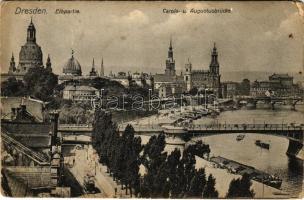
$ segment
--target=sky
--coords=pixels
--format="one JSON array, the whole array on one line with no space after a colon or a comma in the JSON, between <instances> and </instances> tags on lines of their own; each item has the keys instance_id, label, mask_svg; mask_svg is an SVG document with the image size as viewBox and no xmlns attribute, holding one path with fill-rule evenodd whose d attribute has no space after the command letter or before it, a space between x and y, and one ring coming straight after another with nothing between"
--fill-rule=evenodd
<instances>
[{"instance_id":1,"label":"sky","mask_svg":"<svg viewBox=\"0 0 304 200\"><path fill-rule=\"evenodd\" d=\"M42 47L44 64L48 54L50 54L53 70L56 74L61 74L63 66L71 56L71 49L75 51L74 55L81 65L83 74L88 74L91 68L93 57L98 70L103 56L105 73L122 71L163 73L170 39L172 39L177 72L184 70L184 66L189 57L194 69L207 69L211 60L210 56L214 41L218 49L220 68L221 73L237 71L297 72L303 71L304 61L304 42L303 9L303 4L284 1L282 2L75 2L7 2L2 4L1 11L1 72L7 72L12 51L18 65L20 47L26 43L26 30L32 16L36 28L37 42ZM213 14L203 14L188 13L192 9L216 9L231 9L231 13ZM47 10L47 14L15 14L16 7L25 8L39 8ZM55 14L55 9L78 9L81 14ZM187 9L188 14L165 14L162 9L175 9Z\"/></svg>"}]
</instances>

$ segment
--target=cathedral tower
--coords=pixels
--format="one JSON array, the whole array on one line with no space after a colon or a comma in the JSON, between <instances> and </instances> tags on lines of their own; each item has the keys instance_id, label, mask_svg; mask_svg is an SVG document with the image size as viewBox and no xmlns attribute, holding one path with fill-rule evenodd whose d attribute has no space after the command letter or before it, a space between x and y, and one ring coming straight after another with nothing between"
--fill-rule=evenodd
<instances>
[{"instance_id":1,"label":"cathedral tower","mask_svg":"<svg viewBox=\"0 0 304 200\"><path fill-rule=\"evenodd\" d=\"M221 77L219 70L218 54L217 51L216 45L214 42L214 46L211 55L211 62L209 68L210 68L211 80L211 86L213 89L215 94L219 97L220 97L221 91L220 93L221 87L220 79Z\"/></svg>"},{"instance_id":2,"label":"cathedral tower","mask_svg":"<svg viewBox=\"0 0 304 200\"><path fill-rule=\"evenodd\" d=\"M211 62L209 67L210 69L211 74L215 74L217 75L219 74L219 70L218 55L216 45L214 42L213 52L212 50L211 57Z\"/></svg>"},{"instance_id":3,"label":"cathedral tower","mask_svg":"<svg viewBox=\"0 0 304 200\"><path fill-rule=\"evenodd\" d=\"M173 57L173 50L172 45L172 41L170 38L170 43L168 53L168 57L166 61L166 65L165 74L169 76L175 76L176 73L175 68L175 61Z\"/></svg>"}]
</instances>

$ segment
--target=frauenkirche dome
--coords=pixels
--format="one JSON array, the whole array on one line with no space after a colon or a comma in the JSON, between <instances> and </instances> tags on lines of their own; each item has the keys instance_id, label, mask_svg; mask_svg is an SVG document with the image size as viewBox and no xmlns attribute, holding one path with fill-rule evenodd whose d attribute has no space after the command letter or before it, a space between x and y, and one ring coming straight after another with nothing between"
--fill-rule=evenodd
<instances>
[{"instance_id":1,"label":"frauenkirche dome","mask_svg":"<svg viewBox=\"0 0 304 200\"><path fill-rule=\"evenodd\" d=\"M20 73L26 73L30 68L43 66L43 54L41 48L36 42L36 29L31 19L30 25L28 26L27 33L27 39L26 44L22 46L20 51L19 54L19 64L17 70Z\"/></svg>"}]
</instances>

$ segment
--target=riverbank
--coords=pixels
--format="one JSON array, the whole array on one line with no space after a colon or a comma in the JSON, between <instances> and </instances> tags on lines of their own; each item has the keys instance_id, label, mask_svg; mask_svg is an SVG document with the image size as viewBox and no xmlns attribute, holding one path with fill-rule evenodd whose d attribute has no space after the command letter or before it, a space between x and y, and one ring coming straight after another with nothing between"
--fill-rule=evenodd
<instances>
[{"instance_id":1,"label":"riverbank","mask_svg":"<svg viewBox=\"0 0 304 200\"><path fill-rule=\"evenodd\" d=\"M215 168L212 163L201 158L196 156L196 168L205 168L206 175L212 174L215 177L216 181L216 186L215 186L219 193L219 197L224 199L228 191L230 182L234 179L241 178L241 175L238 175L229 173L224 169L219 168ZM291 197L289 194L285 193L280 190L255 181L252 181L252 187L250 187L254 190L255 194L254 198L287 198Z\"/></svg>"}]
</instances>

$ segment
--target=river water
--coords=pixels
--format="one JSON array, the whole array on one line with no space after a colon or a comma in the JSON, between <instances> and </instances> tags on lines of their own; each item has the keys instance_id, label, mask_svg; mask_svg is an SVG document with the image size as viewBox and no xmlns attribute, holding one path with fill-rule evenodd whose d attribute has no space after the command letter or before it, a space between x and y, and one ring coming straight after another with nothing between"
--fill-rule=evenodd
<instances>
[{"instance_id":1,"label":"river water","mask_svg":"<svg viewBox=\"0 0 304 200\"><path fill-rule=\"evenodd\" d=\"M205 137L200 137L195 139L201 139L206 143L210 145L211 151L211 155L217 156L222 156L256 168L271 174L275 174L283 179L282 188L283 191L288 193L292 196L299 196L299 194L303 189L303 161L289 158L286 154L288 146L288 139L281 137L259 134L246 134L245 138L241 141L236 141L237 134L226 134L224 135L217 135ZM295 112L288 109L264 110L266 109L245 110L227 111L222 113L216 118L204 118L194 121L194 124L225 123L261 123L259 124L268 123L304 123L304 106L302 105L297 107ZM263 149L255 145L255 140L259 139L266 142L267 142L271 145L269 150Z\"/></svg>"}]
</instances>

